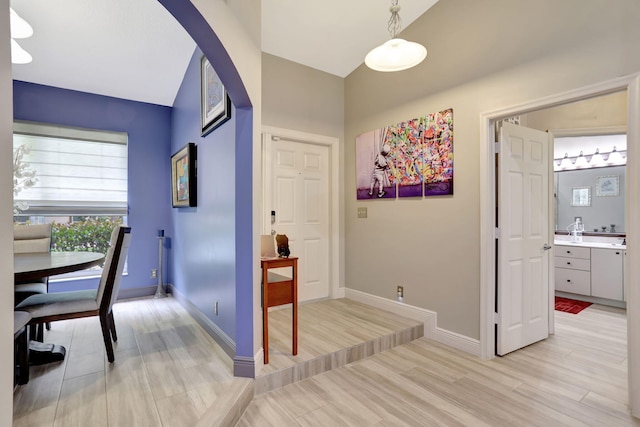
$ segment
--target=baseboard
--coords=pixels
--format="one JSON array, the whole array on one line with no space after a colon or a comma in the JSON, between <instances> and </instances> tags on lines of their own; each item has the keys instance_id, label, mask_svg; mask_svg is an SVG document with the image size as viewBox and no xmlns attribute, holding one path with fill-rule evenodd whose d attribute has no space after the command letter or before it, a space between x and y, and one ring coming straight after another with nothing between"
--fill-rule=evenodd
<instances>
[{"instance_id":1,"label":"baseboard","mask_svg":"<svg viewBox=\"0 0 640 427\"><path fill-rule=\"evenodd\" d=\"M256 370L255 365L255 361L252 357L235 356L233 359L234 373L234 377L255 378Z\"/></svg>"},{"instance_id":2,"label":"baseboard","mask_svg":"<svg viewBox=\"0 0 640 427\"><path fill-rule=\"evenodd\" d=\"M129 289L121 288L119 290L117 299L120 300L130 299L144 297L154 295L157 288L156 286L146 286L148 287L132 288L127 288Z\"/></svg>"},{"instance_id":3,"label":"baseboard","mask_svg":"<svg viewBox=\"0 0 640 427\"><path fill-rule=\"evenodd\" d=\"M350 299L407 317L424 323L424 335L425 337L476 356L480 356L480 344L479 340L475 339L450 331L437 327L437 313L429 310L384 298L352 289L345 288L345 297Z\"/></svg>"},{"instance_id":4,"label":"baseboard","mask_svg":"<svg viewBox=\"0 0 640 427\"><path fill-rule=\"evenodd\" d=\"M224 331L208 318L180 292L172 285L168 285L168 290L173 296L189 313L196 321L221 347L228 356L234 360L234 364L235 366L236 347L235 343ZM154 294L156 288L154 287Z\"/></svg>"}]
</instances>

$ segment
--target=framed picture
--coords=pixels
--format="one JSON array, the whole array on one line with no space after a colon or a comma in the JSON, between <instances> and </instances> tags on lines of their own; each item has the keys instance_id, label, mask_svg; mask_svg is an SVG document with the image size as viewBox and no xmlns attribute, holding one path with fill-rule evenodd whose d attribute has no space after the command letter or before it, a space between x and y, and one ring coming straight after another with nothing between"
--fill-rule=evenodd
<instances>
[{"instance_id":1,"label":"framed picture","mask_svg":"<svg viewBox=\"0 0 640 427\"><path fill-rule=\"evenodd\" d=\"M231 118L231 104L230 99L224 87L217 74L206 57L202 55L201 62L201 137L206 135Z\"/></svg>"},{"instance_id":2,"label":"framed picture","mask_svg":"<svg viewBox=\"0 0 640 427\"><path fill-rule=\"evenodd\" d=\"M615 176L598 176L596 183L596 190L597 196L604 197L619 196L619 176Z\"/></svg>"},{"instance_id":3,"label":"framed picture","mask_svg":"<svg viewBox=\"0 0 640 427\"><path fill-rule=\"evenodd\" d=\"M590 187L573 187L572 190L572 196L570 201L570 205L576 207L587 207L591 205L591 196Z\"/></svg>"},{"instance_id":4,"label":"framed picture","mask_svg":"<svg viewBox=\"0 0 640 427\"><path fill-rule=\"evenodd\" d=\"M193 142L188 144L171 156L172 207L193 207L197 206L197 161L196 146Z\"/></svg>"}]
</instances>

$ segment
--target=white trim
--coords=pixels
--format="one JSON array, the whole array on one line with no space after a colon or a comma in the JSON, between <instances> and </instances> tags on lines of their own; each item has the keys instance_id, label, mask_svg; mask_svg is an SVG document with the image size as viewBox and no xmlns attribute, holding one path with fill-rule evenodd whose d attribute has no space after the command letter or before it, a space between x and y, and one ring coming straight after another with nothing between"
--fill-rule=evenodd
<instances>
[{"instance_id":1,"label":"white trim","mask_svg":"<svg viewBox=\"0 0 640 427\"><path fill-rule=\"evenodd\" d=\"M495 213L494 138L491 129L491 122L501 118L568 103L622 90L627 90L628 98L628 127L627 131L628 149L626 198L627 234L636 237L640 236L640 150L640 122L638 118L640 111L640 75L634 74L513 106L486 112L480 113L480 166L481 240L480 351L481 358L489 359L494 357L495 334L493 317L495 292L495 264L494 217ZM627 322L628 332L629 400L632 415L640 418L640 286L638 282L640 275L640 265L637 261L637 255L640 245L637 238L633 238L628 241L627 250L627 267L625 279L628 298Z\"/></svg>"},{"instance_id":2,"label":"white trim","mask_svg":"<svg viewBox=\"0 0 640 427\"><path fill-rule=\"evenodd\" d=\"M550 129L547 131L555 137L563 137L586 136L597 136L614 135L627 134L627 126L608 126L606 127L584 128Z\"/></svg>"},{"instance_id":3,"label":"white trim","mask_svg":"<svg viewBox=\"0 0 640 427\"><path fill-rule=\"evenodd\" d=\"M340 287L340 232L341 228L340 217L340 189L339 152L340 147L338 138L298 131L268 126L262 126L263 142L262 156L263 166L263 204L266 199L265 188L271 188L268 157L269 150L272 137L278 137L305 143L321 145L329 147L331 164L330 179L330 237L329 250L330 276L329 297L335 299L345 292ZM263 233L270 234L270 215L263 206Z\"/></svg>"},{"instance_id":4,"label":"white trim","mask_svg":"<svg viewBox=\"0 0 640 427\"><path fill-rule=\"evenodd\" d=\"M437 313L429 310L414 306L355 290L346 288L344 297L384 310L415 320L420 321L424 323L424 335L425 337L479 357L480 349L480 341L442 328L437 327Z\"/></svg>"}]
</instances>

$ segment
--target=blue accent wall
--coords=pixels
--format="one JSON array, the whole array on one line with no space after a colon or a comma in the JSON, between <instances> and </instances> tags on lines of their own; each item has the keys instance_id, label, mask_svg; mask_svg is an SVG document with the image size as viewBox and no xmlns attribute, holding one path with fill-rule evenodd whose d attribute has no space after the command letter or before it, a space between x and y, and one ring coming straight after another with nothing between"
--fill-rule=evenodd
<instances>
[{"instance_id":1,"label":"blue accent wall","mask_svg":"<svg viewBox=\"0 0 640 427\"><path fill-rule=\"evenodd\" d=\"M166 107L23 82L14 80L14 119L49 123L95 129L124 132L128 133L128 190L129 208L128 223L132 228L132 239L128 257L128 275L122 278L121 289L131 289L157 285L156 279L150 279L150 270L158 266L158 248L157 229L164 229L167 236L172 236L170 184L170 169L171 107ZM51 289L56 291L97 288L98 279L82 280L56 283ZM165 282L172 278L169 274Z\"/></svg>"},{"instance_id":2,"label":"blue accent wall","mask_svg":"<svg viewBox=\"0 0 640 427\"><path fill-rule=\"evenodd\" d=\"M200 61L203 53L197 48L193 55L174 103L171 119L171 152L176 152L189 142L196 142L198 163L198 206L191 208L173 208L171 215L173 229L171 275L175 288L228 335L232 340L236 340L236 240L235 189L236 163L236 110L232 108L232 118L206 136L201 138L200 105ZM219 314L214 315L214 304L218 300ZM251 177L251 163L247 167L247 178Z\"/></svg>"}]
</instances>

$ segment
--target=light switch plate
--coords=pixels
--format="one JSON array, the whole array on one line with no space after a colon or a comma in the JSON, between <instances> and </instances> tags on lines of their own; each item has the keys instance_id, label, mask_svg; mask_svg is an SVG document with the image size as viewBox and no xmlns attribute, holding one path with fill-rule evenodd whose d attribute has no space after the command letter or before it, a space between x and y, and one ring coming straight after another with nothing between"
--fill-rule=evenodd
<instances>
[{"instance_id":1,"label":"light switch plate","mask_svg":"<svg viewBox=\"0 0 640 427\"><path fill-rule=\"evenodd\" d=\"M367 207L358 207L357 210L357 217L360 218L367 218Z\"/></svg>"}]
</instances>

